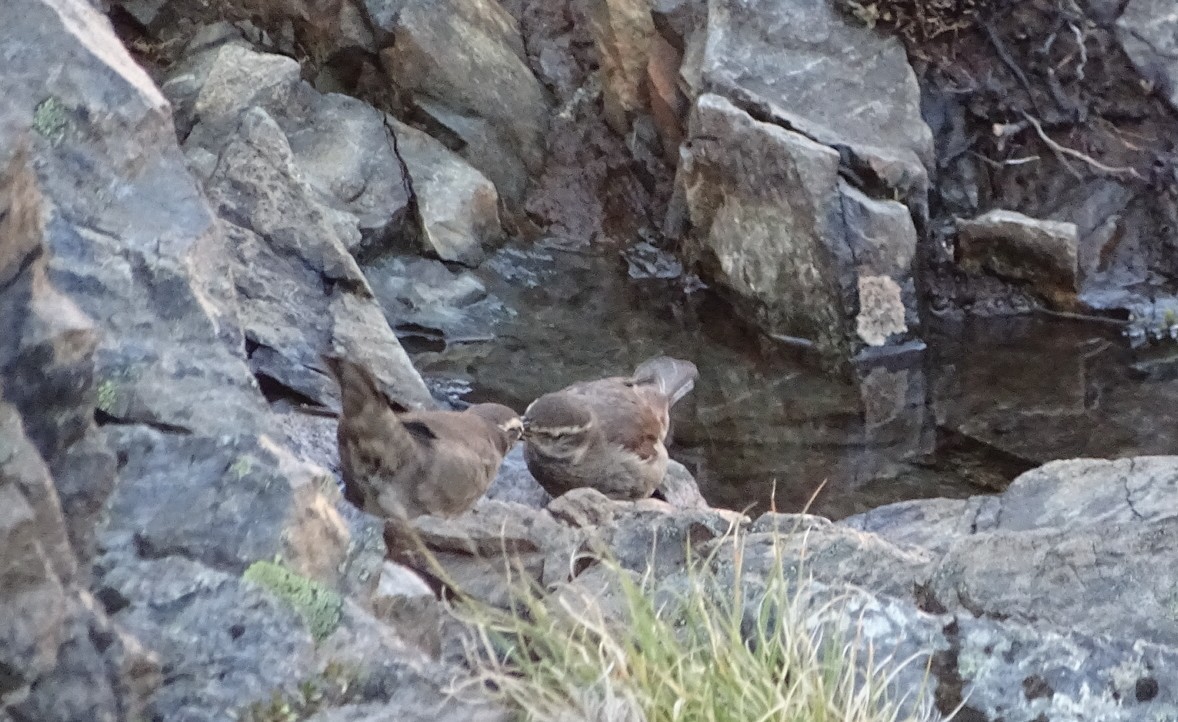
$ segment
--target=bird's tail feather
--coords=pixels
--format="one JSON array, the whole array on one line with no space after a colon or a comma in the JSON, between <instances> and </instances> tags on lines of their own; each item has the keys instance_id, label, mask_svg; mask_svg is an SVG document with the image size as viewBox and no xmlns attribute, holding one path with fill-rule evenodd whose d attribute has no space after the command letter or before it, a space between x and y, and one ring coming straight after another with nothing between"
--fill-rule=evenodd
<instances>
[{"instance_id":1,"label":"bird's tail feather","mask_svg":"<svg viewBox=\"0 0 1178 722\"><path fill-rule=\"evenodd\" d=\"M677 359L665 356L660 356L645 361L636 368L633 377L634 383L655 385L669 400L672 405L682 398L693 389L698 373L696 365L690 361Z\"/></svg>"},{"instance_id":2,"label":"bird's tail feather","mask_svg":"<svg viewBox=\"0 0 1178 722\"><path fill-rule=\"evenodd\" d=\"M334 355L323 355L322 360L341 389L342 415L354 418L367 414L384 414L390 408L396 411L405 411L397 405L393 404L381 388L374 375L365 366Z\"/></svg>"}]
</instances>

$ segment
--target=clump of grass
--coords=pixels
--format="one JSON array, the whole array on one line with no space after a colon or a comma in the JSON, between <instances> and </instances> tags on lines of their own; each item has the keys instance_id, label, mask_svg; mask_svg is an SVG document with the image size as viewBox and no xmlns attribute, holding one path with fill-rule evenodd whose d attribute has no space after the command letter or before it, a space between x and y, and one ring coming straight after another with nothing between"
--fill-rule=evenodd
<instances>
[{"instance_id":1,"label":"clump of grass","mask_svg":"<svg viewBox=\"0 0 1178 722\"><path fill-rule=\"evenodd\" d=\"M814 622L824 609L818 610L804 583L784 573L780 555L772 572L746 581L741 570L742 541L733 535L727 574L714 558L693 566L674 588L624 570L610 560L602 561L614 588L606 604L601 603L602 588L543 597L535 587L521 592L511 610L498 610L464 600L455 610L479 632L468 653L481 681L532 720L645 720L651 722L722 722L784 720L794 722L916 722L932 717L923 710L921 693L906 700L889 699L889 683L907 662L877 666L873 650L853 631L846 640L832 626Z\"/></svg>"}]
</instances>

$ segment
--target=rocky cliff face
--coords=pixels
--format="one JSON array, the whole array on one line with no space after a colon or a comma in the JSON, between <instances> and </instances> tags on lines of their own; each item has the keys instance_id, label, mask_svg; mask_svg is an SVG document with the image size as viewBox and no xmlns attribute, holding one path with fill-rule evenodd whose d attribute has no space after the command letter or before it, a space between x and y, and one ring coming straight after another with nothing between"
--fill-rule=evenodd
<instances>
[{"instance_id":1,"label":"rocky cliff face","mask_svg":"<svg viewBox=\"0 0 1178 722\"><path fill-rule=\"evenodd\" d=\"M1143 329L1166 327L1165 304L1142 293L1172 270L1174 64L1166 46L1176 21L1159 3L1030 4L956 28L961 61L950 63L946 37L867 11L887 3L590 0L254 2L32 0L0 5L0 164L0 610L0 720L266 720L273 709L316 720L509 719L482 691L447 692L463 671L433 591L412 571L386 562L380 524L339 499L330 413L338 400L317 358L332 349L370 365L392 398L415 408L451 402L416 371L398 337L476 338L478 314L502 312L465 267L492 262L505 235L561 251L626 246L628 268L686 280L696 271L768 338L813 347L832 368L912 351L930 313L1040 307L1084 313L1131 308ZM946 713L964 701L976 719L1172 719L1178 693L1161 671L1175 664L1170 532L1177 461L1171 458L1053 464L1025 475L1004 496L893 505L837 525L815 518L746 520L705 506L680 466L662 501L615 504L586 493L549 501L512 456L489 500L460 521L421 520L418 529L450 572L489 602L502 601L502 552L542 585L586 583L595 568L569 558L602 549L674 586L688 544L705 551L734 522L753 544L745 563L754 577L773 531L806 529L797 549L817 578L815 608L830 594L852 594L855 604L815 624L868 618L876 644L913 652L932 665L934 706ZM1032 42L1018 26L1046 30ZM741 562L717 556L721 573Z\"/></svg>"}]
</instances>

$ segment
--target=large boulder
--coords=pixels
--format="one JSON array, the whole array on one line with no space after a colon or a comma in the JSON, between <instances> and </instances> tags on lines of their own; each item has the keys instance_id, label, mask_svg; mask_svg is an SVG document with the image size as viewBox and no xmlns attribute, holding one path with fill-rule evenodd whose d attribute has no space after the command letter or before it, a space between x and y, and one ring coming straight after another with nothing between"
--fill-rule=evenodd
<instances>
[{"instance_id":1,"label":"large boulder","mask_svg":"<svg viewBox=\"0 0 1178 722\"><path fill-rule=\"evenodd\" d=\"M790 129L848 154L848 164L866 180L881 182L904 198L918 215L926 211L925 198L933 152L931 131L921 118L919 85L898 39L870 29L840 13L828 0L753 0L709 0L706 25L693 50L689 50L683 75L696 98L707 92L722 95L762 120Z\"/></svg>"},{"instance_id":2,"label":"large boulder","mask_svg":"<svg viewBox=\"0 0 1178 722\"><path fill-rule=\"evenodd\" d=\"M840 364L866 347L896 349L913 340L918 317L912 276L918 224L927 218L928 167L932 157L932 135L920 116L918 86L899 42L851 22L826 1L742 2L711 0L706 23L686 43L682 74L693 107L680 159L667 231L684 236L688 254L737 301L737 307L753 318L771 335L813 343L831 364Z\"/></svg>"},{"instance_id":3,"label":"large boulder","mask_svg":"<svg viewBox=\"0 0 1178 722\"><path fill-rule=\"evenodd\" d=\"M845 311L855 291L847 284L854 276L839 200L838 152L774 124L760 122L719 95L707 94L697 100L689 127L689 150L684 150L677 176L678 189L690 228L686 250L711 278L721 279L770 334L810 339L832 359L850 356L851 328Z\"/></svg>"},{"instance_id":4,"label":"large boulder","mask_svg":"<svg viewBox=\"0 0 1178 722\"><path fill-rule=\"evenodd\" d=\"M936 561L923 570L914 589L915 601L927 610L954 615L954 624L945 627L962 690L973 707L998 711L1026 706L1030 716L1084 699L1085 719L1165 719L1175 703L1175 689L1161 680L1156 671L1178 648L1178 630L1171 614L1175 584L1165 571L1174 553L1175 497L1178 492L1178 457L1141 457L1115 460L1082 459L1054 462L1021 475L1001 496L958 500L923 500L882 507L845 521L846 525L904 546L916 545L934 553ZM1020 676L1032 694L1021 697L1010 692ZM875 559L863 558L864 566L875 566Z\"/></svg>"},{"instance_id":5,"label":"large boulder","mask_svg":"<svg viewBox=\"0 0 1178 722\"><path fill-rule=\"evenodd\" d=\"M494 0L411 0L395 4L373 3L387 8L389 12L369 13L384 42L381 57L390 81L404 97L405 101L440 131L457 140L460 155L494 182L500 196L513 205L521 203L530 176L538 174L543 167L549 110L545 90L529 69L517 22Z\"/></svg>"},{"instance_id":6,"label":"large boulder","mask_svg":"<svg viewBox=\"0 0 1178 722\"><path fill-rule=\"evenodd\" d=\"M93 526L115 478L113 458L97 440L92 416L96 397L93 354L98 340L94 325L70 300L56 291L49 281L42 198L25 147L8 160L0 186L0 322L7 331L0 345L0 603L6 611L0 620L0 718L54 721L128 717L140 714L159 677L158 661L112 624L99 604L88 594L86 569L93 550ZM52 474L56 467L69 477L60 494ZM77 467L93 459L89 474Z\"/></svg>"}]
</instances>

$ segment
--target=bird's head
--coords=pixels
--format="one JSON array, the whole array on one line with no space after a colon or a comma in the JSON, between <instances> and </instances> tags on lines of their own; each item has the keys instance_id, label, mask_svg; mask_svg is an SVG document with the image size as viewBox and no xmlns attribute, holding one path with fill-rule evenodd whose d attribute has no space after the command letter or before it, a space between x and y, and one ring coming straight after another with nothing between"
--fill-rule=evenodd
<instances>
[{"instance_id":1,"label":"bird's head","mask_svg":"<svg viewBox=\"0 0 1178 722\"><path fill-rule=\"evenodd\" d=\"M505 454L523 435L523 424L518 414L506 405L491 403L474 404L467 409L467 413L472 413L477 415L493 425L498 433L501 447Z\"/></svg>"},{"instance_id":2,"label":"bird's head","mask_svg":"<svg viewBox=\"0 0 1178 722\"><path fill-rule=\"evenodd\" d=\"M594 432L596 419L592 411L574 397L559 393L553 393L537 398L527 409L523 417L523 437L525 442L546 455L561 458L577 457L589 445L591 436Z\"/></svg>"}]
</instances>

